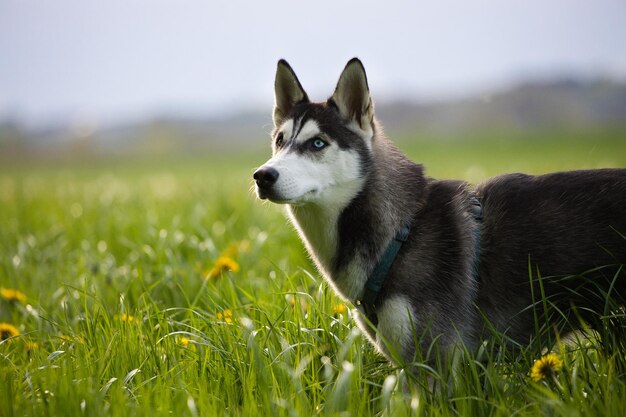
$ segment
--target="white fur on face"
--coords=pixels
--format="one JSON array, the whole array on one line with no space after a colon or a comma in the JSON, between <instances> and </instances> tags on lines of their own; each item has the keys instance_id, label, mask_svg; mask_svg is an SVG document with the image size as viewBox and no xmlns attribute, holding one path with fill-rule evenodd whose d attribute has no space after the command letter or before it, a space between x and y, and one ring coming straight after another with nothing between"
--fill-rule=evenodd
<instances>
[{"instance_id":1,"label":"white fur on face","mask_svg":"<svg viewBox=\"0 0 626 417\"><path fill-rule=\"evenodd\" d=\"M302 117L298 120L290 119L286 120L277 131L283 134L284 141L288 142L292 140L298 143L301 143L320 134L321 132L317 123L315 120L310 119L305 122L304 126L301 126ZM273 148L275 154L278 149ZM297 134L297 138L293 136Z\"/></svg>"},{"instance_id":2,"label":"white fur on face","mask_svg":"<svg viewBox=\"0 0 626 417\"><path fill-rule=\"evenodd\" d=\"M313 158L305 154L300 154L294 151L279 152L266 163L263 167L272 167L278 171L279 176L273 190L276 202L280 203L301 204L309 202L315 202L328 206L345 206L361 188L363 181L360 177L360 165L359 158L356 152L347 150L340 150L336 144L331 144L322 152L326 153L320 158Z\"/></svg>"},{"instance_id":3,"label":"white fur on face","mask_svg":"<svg viewBox=\"0 0 626 417\"><path fill-rule=\"evenodd\" d=\"M305 122L304 126L300 127L298 122L298 127L301 130L297 133L297 137L292 139L298 143L302 143L311 138L316 136L320 134L321 132L317 123L315 120L310 119Z\"/></svg>"},{"instance_id":4,"label":"white fur on face","mask_svg":"<svg viewBox=\"0 0 626 417\"><path fill-rule=\"evenodd\" d=\"M280 175L273 187L273 201L278 203L301 204L309 202L315 202L328 207L345 206L361 188L363 181L360 177L360 159L356 151L342 150L334 143L330 141L328 146L317 154L298 153L294 148L287 146L274 150L274 156L262 166L276 169ZM289 119L279 129L286 141L290 140L301 143L321 133L318 124L313 120L309 120L300 128L298 120L294 125L293 119ZM298 135L292 138L288 135Z\"/></svg>"}]
</instances>

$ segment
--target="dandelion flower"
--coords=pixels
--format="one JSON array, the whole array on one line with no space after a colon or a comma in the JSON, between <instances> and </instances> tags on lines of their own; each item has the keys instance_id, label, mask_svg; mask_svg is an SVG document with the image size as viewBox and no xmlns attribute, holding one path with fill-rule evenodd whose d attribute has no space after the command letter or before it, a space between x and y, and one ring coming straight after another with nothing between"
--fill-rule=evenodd
<instances>
[{"instance_id":1,"label":"dandelion flower","mask_svg":"<svg viewBox=\"0 0 626 417\"><path fill-rule=\"evenodd\" d=\"M76 343L81 344L85 344L84 338L81 336L76 336L63 335L59 336L59 338L62 342L62 343L70 345ZM119 319L119 317L115 315L116 319Z\"/></svg>"},{"instance_id":2,"label":"dandelion flower","mask_svg":"<svg viewBox=\"0 0 626 417\"><path fill-rule=\"evenodd\" d=\"M216 314L216 318L221 321L223 321L227 323L232 323L233 315L233 314L232 310L228 309L225 310Z\"/></svg>"},{"instance_id":3,"label":"dandelion flower","mask_svg":"<svg viewBox=\"0 0 626 417\"><path fill-rule=\"evenodd\" d=\"M542 380L546 379L554 375L563 368L563 362L561 358L557 355L553 353L549 353L538 360L533 364L531 371L530 376L532 380L538 382Z\"/></svg>"},{"instance_id":4,"label":"dandelion flower","mask_svg":"<svg viewBox=\"0 0 626 417\"><path fill-rule=\"evenodd\" d=\"M237 273L240 269L239 265L233 258L226 256L220 256L217 260L212 268L208 273L206 278L215 278L221 275L224 270L228 270Z\"/></svg>"},{"instance_id":5,"label":"dandelion flower","mask_svg":"<svg viewBox=\"0 0 626 417\"><path fill-rule=\"evenodd\" d=\"M294 310L298 307L303 311L306 312L308 307L306 301L300 298L295 296L292 294L287 294L286 296L286 300L289 304Z\"/></svg>"},{"instance_id":6,"label":"dandelion flower","mask_svg":"<svg viewBox=\"0 0 626 417\"><path fill-rule=\"evenodd\" d=\"M137 319L133 316L129 314L125 313L124 313L120 315L116 315L115 318L123 322L132 323L139 323L139 320Z\"/></svg>"},{"instance_id":7,"label":"dandelion flower","mask_svg":"<svg viewBox=\"0 0 626 417\"><path fill-rule=\"evenodd\" d=\"M336 316L343 314L345 314L347 310L347 306L346 308L345 304L338 304L333 307L333 315Z\"/></svg>"},{"instance_id":8,"label":"dandelion flower","mask_svg":"<svg viewBox=\"0 0 626 417\"><path fill-rule=\"evenodd\" d=\"M26 300L26 295L20 291L18 290L6 288L1 288L0 291L0 297L7 301L12 302L17 302L24 303Z\"/></svg>"},{"instance_id":9,"label":"dandelion flower","mask_svg":"<svg viewBox=\"0 0 626 417\"><path fill-rule=\"evenodd\" d=\"M176 338L176 342L177 344L186 348L192 351L196 351L196 347L194 342L192 341L187 337L183 336L180 336Z\"/></svg>"},{"instance_id":10,"label":"dandelion flower","mask_svg":"<svg viewBox=\"0 0 626 417\"><path fill-rule=\"evenodd\" d=\"M31 352L38 349L39 348L39 344L36 342L29 341L24 343L24 350L27 352Z\"/></svg>"},{"instance_id":11,"label":"dandelion flower","mask_svg":"<svg viewBox=\"0 0 626 417\"><path fill-rule=\"evenodd\" d=\"M9 339L13 337L19 336L20 332L19 331L16 327L11 324L7 323L0 323L0 341L3 341Z\"/></svg>"}]
</instances>

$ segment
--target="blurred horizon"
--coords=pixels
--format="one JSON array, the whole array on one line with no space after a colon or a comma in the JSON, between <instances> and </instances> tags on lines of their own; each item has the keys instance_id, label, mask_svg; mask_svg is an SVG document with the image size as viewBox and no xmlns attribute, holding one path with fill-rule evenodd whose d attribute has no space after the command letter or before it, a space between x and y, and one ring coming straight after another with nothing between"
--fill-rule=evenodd
<instances>
[{"instance_id":1,"label":"blurred horizon","mask_svg":"<svg viewBox=\"0 0 626 417\"><path fill-rule=\"evenodd\" d=\"M282 57L291 63L312 100L323 100L331 93L339 74L348 59L356 55L364 61L374 101L386 104L402 102L413 105L442 102L456 102L510 90L524 84L570 80L593 83L601 79L619 86L626 81L626 56L623 52L623 41L626 37L626 5L623 1L573 2L562 0L546 3L534 0L515 5L492 0L469 4L458 1L433 3L356 1L336 2L325 0L295 8L287 1L264 3L186 1L181 3L141 0L130 4L116 0L104 3L62 0L53 2L6 1L0 4L0 123L16 124L25 130L64 126L86 126L95 129L162 119L223 120L242 113L270 113L273 100L273 80L276 61Z\"/></svg>"}]
</instances>

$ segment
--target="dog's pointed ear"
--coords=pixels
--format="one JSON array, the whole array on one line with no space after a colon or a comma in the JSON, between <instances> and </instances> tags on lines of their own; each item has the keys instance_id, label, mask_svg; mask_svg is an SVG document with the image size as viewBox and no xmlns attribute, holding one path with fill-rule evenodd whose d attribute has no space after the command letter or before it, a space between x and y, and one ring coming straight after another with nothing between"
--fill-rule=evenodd
<instances>
[{"instance_id":1,"label":"dog's pointed ear","mask_svg":"<svg viewBox=\"0 0 626 417\"><path fill-rule=\"evenodd\" d=\"M273 116L274 126L277 127L281 125L285 118L296 104L309 101L308 97L301 85L295 73L289 64L284 59L278 60L275 82L275 104L273 112Z\"/></svg>"},{"instance_id":2,"label":"dog's pointed ear","mask_svg":"<svg viewBox=\"0 0 626 417\"><path fill-rule=\"evenodd\" d=\"M374 109L370 94L365 70L361 62L358 58L354 58L349 61L341 74L335 90L329 101L335 104L343 118L349 121L356 121L362 131L370 131L374 113Z\"/></svg>"}]
</instances>

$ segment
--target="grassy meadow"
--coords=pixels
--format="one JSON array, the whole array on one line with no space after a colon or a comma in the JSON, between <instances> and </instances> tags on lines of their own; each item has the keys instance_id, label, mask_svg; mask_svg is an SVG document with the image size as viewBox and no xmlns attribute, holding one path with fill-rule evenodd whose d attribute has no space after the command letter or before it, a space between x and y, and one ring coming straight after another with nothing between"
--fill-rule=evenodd
<instances>
[{"instance_id":1,"label":"grassy meadow","mask_svg":"<svg viewBox=\"0 0 626 417\"><path fill-rule=\"evenodd\" d=\"M342 304L319 277L279 207L255 200L250 173L269 156L269 149L254 152L172 158L44 164L7 162L0 166L0 328L0 416L361 416L623 416L626 402L626 356L623 348L601 355L599 342L590 334L554 347L555 356L538 361L542 352L528 347L510 356L489 349L463 357L454 381L429 394L425 381L391 365L376 354L351 321L351 306ZM571 138L546 136L526 140L474 139L463 141L404 140L401 145L414 160L425 163L429 176L464 178L474 182L502 172L523 171L538 173L569 168L626 167L626 134ZM434 380L449 381L439 370L422 367Z\"/></svg>"}]
</instances>

